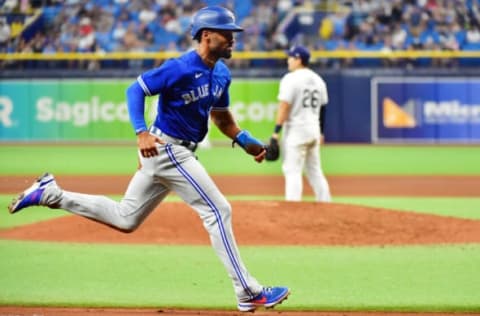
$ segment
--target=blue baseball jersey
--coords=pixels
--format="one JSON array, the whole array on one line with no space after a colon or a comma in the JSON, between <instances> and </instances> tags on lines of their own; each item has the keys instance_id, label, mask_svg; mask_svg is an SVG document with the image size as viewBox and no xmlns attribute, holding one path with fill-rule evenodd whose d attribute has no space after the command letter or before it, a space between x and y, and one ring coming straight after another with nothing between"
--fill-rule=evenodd
<instances>
[{"instance_id":1,"label":"blue baseball jersey","mask_svg":"<svg viewBox=\"0 0 480 316\"><path fill-rule=\"evenodd\" d=\"M213 107L217 110L227 110L229 103L229 95L228 91L231 80L231 75L229 69L221 60L216 63L213 69L209 68L201 59L197 52L193 50L173 59L168 60L159 67L146 72L138 77L137 81L146 95L150 96L159 94L156 119L154 125L170 136L188 141L199 142L204 138L208 130L209 114Z\"/></svg>"}]
</instances>

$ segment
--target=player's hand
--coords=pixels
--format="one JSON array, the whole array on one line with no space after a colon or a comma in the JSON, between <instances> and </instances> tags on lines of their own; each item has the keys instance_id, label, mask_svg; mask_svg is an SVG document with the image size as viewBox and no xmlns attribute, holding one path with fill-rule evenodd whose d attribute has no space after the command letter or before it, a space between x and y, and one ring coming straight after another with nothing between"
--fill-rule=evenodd
<instances>
[{"instance_id":1,"label":"player's hand","mask_svg":"<svg viewBox=\"0 0 480 316\"><path fill-rule=\"evenodd\" d=\"M137 144L139 149L142 156L143 157L148 158L153 157L158 155L157 145L158 143L162 144L166 143L164 141L157 137L151 134L147 131L146 131L139 133L137 136Z\"/></svg>"},{"instance_id":2,"label":"player's hand","mask_svg":"<svg viewBox=\"0 0 480 316\"><path fill-rule=\"evenodd\" d=\"M238 144L243 148L247 154L254 156L255 161L259 162L259 163L263 161L265 157L266 153L265 145L260 141L252 136L249 132L245 130L240 130L235 137L232 143L232 148L236 142Z\"/></svg>"},{"instance_id":3,"label":"player's hand","mask_svg":"<svg viewBox=\"0 0 480 316\"><path fill-rule=\"evenodd\" d=\"M254 158L256 162L261 163L265 158L267 152L265 148L264 148L262 152L259 153L261 154L256 155Z\"/></svg>"}]
</instances>

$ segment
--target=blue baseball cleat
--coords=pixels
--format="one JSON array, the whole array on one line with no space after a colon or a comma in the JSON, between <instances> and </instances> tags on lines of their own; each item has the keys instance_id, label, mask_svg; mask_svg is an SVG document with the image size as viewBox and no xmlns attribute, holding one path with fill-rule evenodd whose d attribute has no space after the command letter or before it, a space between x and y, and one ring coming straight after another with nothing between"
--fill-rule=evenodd
<instances>
[{"instance_id":1,"label":"blue baseball cleat","mask_svg":"<svg viewBox=\"0 0 480 316\"><path fill-rule=\"evenodd\" d=\"M290 290L286 287L267 287L263 288L262 292L255 297L251 300L246 302L239 302L238 307L239 311L246 312L250 312L254 311L258 307L272 308L286 299L290 293Z\"/></svg>"},{"instance_id":2,"label":"blue baseball cleat","mask_svg":"<svg viewBox=\"0 0 480 316\"><path fill-rule=\"evenodd\" d=\"M56 185L55 181L54 176L48 173L43 174L45 175L39 177L34 183L17 197L13 199L11 203L8 207L11 214L15 213L27 207L33 206L40 205L41 199L44 191L47 187L52 185Z\"/></svg>"}]
</instances>

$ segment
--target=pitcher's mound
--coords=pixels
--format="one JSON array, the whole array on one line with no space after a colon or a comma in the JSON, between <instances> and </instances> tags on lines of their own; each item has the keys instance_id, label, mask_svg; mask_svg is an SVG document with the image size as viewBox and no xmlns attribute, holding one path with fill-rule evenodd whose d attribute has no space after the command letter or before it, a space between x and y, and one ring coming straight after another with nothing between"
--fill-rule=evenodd
<instances>
[{"instance_id":1,"label":"pitcher's mound","mask_svg":"<svg viewBox=\"0 0 480 316\"><path fill-rule=\"evenodd\" d=\"M407 212L334 203L263 201L232 201L234 232L239 245L388 245L421 244L480 243L480 221ZM69 242L109 243L176 244L198 245L209 244L209 238L196 212L183 202L164 202L156 209L134 233L124 234L111 228L78 216L71 215L31 225L0 231L0 238L10 239L35 240Z\"/></svg>"}]
</instances>

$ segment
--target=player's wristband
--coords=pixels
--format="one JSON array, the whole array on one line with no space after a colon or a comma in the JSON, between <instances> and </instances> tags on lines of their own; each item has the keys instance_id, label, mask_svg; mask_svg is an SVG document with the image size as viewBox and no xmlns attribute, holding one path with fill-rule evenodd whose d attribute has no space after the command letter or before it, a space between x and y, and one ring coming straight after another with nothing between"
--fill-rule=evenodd
<instances>
[{"instance_id":1,"label":"player's wristband","mask_svg":"<svg viewBox=\"0 0 480 316\"><path fill-rule=\"evenodd\" d=\"M277 134L281 131L282 127L282 126L281 124L277 124L276 126L275 124L274 133Z\"/></svg>"},{"instance_id":2,"label":"player's wristband","mask_svg":"<svg viewBox=\"0 0 480 316\"><path fill-rule=\"evenodd\" d=\"M263 146L263 143L255 138L246 130L241 130L235 137L235 138L232 143L232 148L236 142L237 143L243 148L245 148L249 145L258 145Z\"/></svg>"}]
</instances>

